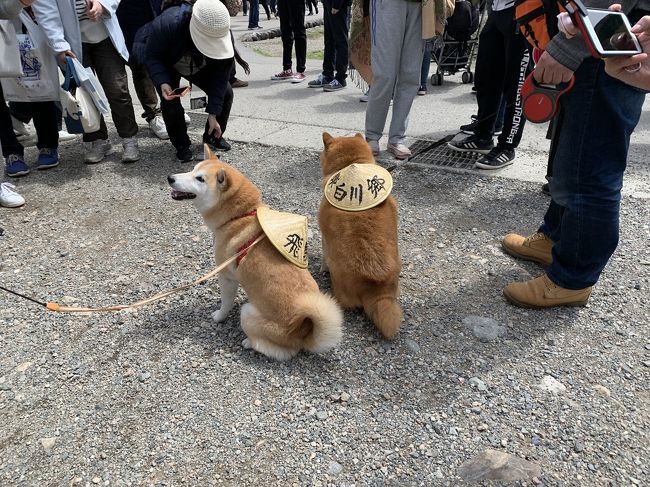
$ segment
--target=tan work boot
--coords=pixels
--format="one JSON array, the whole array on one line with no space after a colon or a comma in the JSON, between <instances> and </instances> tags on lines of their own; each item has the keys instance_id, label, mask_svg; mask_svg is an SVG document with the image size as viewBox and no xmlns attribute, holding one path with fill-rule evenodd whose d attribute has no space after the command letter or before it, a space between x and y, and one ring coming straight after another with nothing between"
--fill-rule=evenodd
<instances>
[{"instance_id":1,"label":"tan work boot","mask_svg":"<svg viewBox=\"0 0 650 487\"><path fill-rule=\"evenodd\" d=\"M551 281L546 274L537 278L523 282L510 283L503 290L504 296L513 304L520 307L537 309L561 306L582 306L586 305L592 291L592 287L576 290L562 288Z\"/></svg>"},{"instance_id":2,"label":"tan work boot","mask_svg":"<svg viewBox=\"0 0 650 487\"><path fill-rule=\"evenodd\" d=\"M505 251L512 256L536 262L545 266L549 266L552 262L552 248L555 243L542 232L538 232L526 237L516 234L507 234L502 241L502 246Z\"/></svg>"}]
</instances>

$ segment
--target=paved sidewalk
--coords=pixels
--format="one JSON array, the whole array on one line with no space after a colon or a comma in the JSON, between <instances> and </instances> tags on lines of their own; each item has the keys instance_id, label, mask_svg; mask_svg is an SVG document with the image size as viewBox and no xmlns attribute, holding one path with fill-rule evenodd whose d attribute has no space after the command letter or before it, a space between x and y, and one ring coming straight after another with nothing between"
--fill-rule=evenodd
<instances>
[{"instance_id":1,"label":"paved sidewalk","mask_svg":"<svg viewBox=\"0 0 650 487\"><path fill-rule=\"evenodd\" d=\"M234 140L280 146L321 149L321 132L328 131L334 135L343 135L363 130L366 104L358 102L361 92L351 81L342 92L329 93L307 88L307 82L295 85L284 82L272 82L269 77L282 69L281 59L262 56L243 46L241 42L237 45L251 66L251 75L247 78L238 66L238 77L249 80L250 87L237 89L227 136ZM446 135L457 132L459 125L470 122L470 116L476 113L476 99L469 86L462 83L459 74L445 79L442 87L428 86L428 95L415 98L407 134L412 142L418 139L437 140ZM491 175L529 181L544 182L549 142L545 138L547 126L528 123L514 164ZM650 98L644 108L642 119L632 140L629 162L630 167L623 192L646 198L650 197ZM247 18L240 15L231 19L236 38L247 33ZM307 60L308 80L318 75L322 66L321 61ZM260 24L266 28L278 28L279 20L262 20ZM306 17L313 20L323 15L318 16ZM384 136L382 147L387 143Z\"/></svg>"}]
</instances>

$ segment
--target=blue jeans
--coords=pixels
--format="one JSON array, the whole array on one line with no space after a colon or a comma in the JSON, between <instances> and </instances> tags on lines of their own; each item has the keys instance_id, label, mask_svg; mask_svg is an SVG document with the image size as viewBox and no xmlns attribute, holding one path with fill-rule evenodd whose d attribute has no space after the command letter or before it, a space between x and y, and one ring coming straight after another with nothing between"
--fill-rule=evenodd
<instances>
[{"instance_id":1,"label":"blue jeans","mask_svg":"<svg viewBox=\"0 0 650 487\"><path fill-rule=\"evenodd\" d=\"M562 129L557 136L557 148L553 162L553 176L550 186L552 199L540 230L554 241L552 265L547 269L548 277L559 286L570 289L583 289L596 283L601 273L617 246L619 237L619 214L621 193L630 137L639 120L645 93L613 79L605 73L603 61L587 58L575 73L576 82L571 91L561 98L563 112Z\"/></svg>"},{"instance_id":2,"label":"blue jeans","mask_svg":"<svg viewBox=\"0 0 650 487\"><path fill-rule=\"evenodd\" d=\"M259 0L249 0L249 18L248 27L250 28L259 27Z\"/></svg>"},{"instance_id":3,"label":"blue jeans","mask_svg":"<svg viewBox=\"0 0 650 487\"><path fill-rule=\"evenodd\" d=\"M428 79L431 62L432 57L430 49L425 49L423 56L423 59L421 71L420 85L426 88L427 84L427 79Z\"/></svg>"}]
</instances>

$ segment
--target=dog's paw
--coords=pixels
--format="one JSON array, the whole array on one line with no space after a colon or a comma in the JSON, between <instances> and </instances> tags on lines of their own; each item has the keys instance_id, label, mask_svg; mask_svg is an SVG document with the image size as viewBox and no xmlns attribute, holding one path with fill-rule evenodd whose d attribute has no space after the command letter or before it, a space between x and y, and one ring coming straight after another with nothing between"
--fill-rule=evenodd
<instances>
[{"instance_id":1,"label":"dog's paw","mask_svg":"<svg viewBox=\"0 0 650 487\"><path fill-rule=\"evenodd\" d=\"M253 348L252 345L250 338L247 338L242 341L242 347L245 349L251 349Z\"/></svg>"},{"instance_id":2,"label":"dog's paw","mask_svg":"<svg viewBox=\"0 0 650 487\"><path fill-rule=\"evenodd\" d=\"M221 309L219 309L214 312L210 315L215 322L220 323L226 320L228 313L224 313Z\"/></svg>"}]
</instances>

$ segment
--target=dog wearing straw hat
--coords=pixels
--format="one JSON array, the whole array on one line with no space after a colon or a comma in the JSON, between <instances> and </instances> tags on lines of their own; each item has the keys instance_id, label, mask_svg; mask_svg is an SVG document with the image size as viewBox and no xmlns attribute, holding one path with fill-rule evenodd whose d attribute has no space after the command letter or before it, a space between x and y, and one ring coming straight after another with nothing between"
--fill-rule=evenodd
<instances>
[{"instance_id":1,"label":"dog wearing straw hat","mask_svg":"<svg viewBox=\"0 0 650 487\"><path fill-rule=\"evenodd\" d=\"M272 210L263 205L259 189L236 169L219 160L206 145L204 161L197 164L191 172L168 176L168 181L172 189L172 198L178 200L191 199L214 235L216 263L233 260L219 275L221 306L211 316L217 322L225 321L234 305L240 283L248 296L248 302L242 306L240 314L241 327L246 335L243 345L277 360L288 360L303 349L315 353L324 352L336 346L342 338L343 313L334 299L320 292L317 284L307 269L306 243L307 235L307 217Z\"/></svg>"},{"instance_id":2,"label":"dog wearing straw hat","mask_svg":"<svg viewBox=\"0 0 650 487\"><path fill-rule=\"evenodd\" d=\"M320 157L323 174L323 196L319 211L319 225L321 230L323 247L322 270L329 270L334 296L344 308L362 307L379 331L387 338L392 338L399 329L403 314L398 302L401 262L398 250L397 225L397 203L390 194L393 182L390 173L376 164L370 147L361 134L351 137L333 137L326 131L323 135L324 148Z\"/></svg>"}]
</instances>

